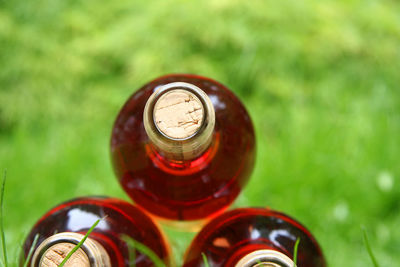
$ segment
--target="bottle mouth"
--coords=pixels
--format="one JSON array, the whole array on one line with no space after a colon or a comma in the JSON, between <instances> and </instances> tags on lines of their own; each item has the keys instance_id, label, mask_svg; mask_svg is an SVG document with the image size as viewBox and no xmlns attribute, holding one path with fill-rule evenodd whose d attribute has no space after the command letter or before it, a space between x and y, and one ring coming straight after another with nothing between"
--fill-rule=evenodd
<instances>
[{"instance_id":1,"label":"bottle mouth","mask_svg":"<svg viewBox=\"0 0 400 267\"><path fill-rule=\"evenodd\" d=\"M235 267L294 267L296 266L292 260L289 257L282 253L274 250L258 250L248 254L239 260Z\"/></svg>"},{"instance_id":2,"label":"bottle mouth","mask_svg":"<svg viewBox=\"0 0 400 267\"><path fill-rule=\"evenodd\" d=\"M145 130L150 140L158 149L167 154L171 152L173 159L188 159L196 157L207 148L210 143L215 123L215 113L213 105L207 94L198 87L192 84L183 82L174 82L159 86L149 98L144 109L144 124Z\"/></svg>"},{"instance_id":3,"label":"bottle mouth","mask_svg":"<svg viewBox=\"0 0 400 267\"><path fill-rule=\"evenodd\" d=\"M83 239L85 235L71 232L63 232L49 237L42 242L34 252L31 263L31 267L43 267L52 266L53 263L49 265L46 260L51 257L52 252L58 254L60 258L65 258L69 251ZM93 239L87 238L80 248L80 252L73 254L69 261L76 261L79 266L96 267L109 267L111 266L109 257L103 246ZM55 262L53 266L57 266ZM60 249L62 254L60 256Z\"/></svg>"},{"instance_id":4,"label":"bottle mouth","mask_svg":"<svg viewBox=\"0 0 400 267\"><path fill-rule=\"evenodd\" d=\"M202 118L207 117L207 110L204 109L204 105L197 95L189 90L185 89L178 89L172 88L172 90L164 91L163 94L156 96L153 112L153 122L159 132L164 135L164 136L173 140L182 140L189 139L195 135L204 126Z\"/></svg>"}]
</instances>

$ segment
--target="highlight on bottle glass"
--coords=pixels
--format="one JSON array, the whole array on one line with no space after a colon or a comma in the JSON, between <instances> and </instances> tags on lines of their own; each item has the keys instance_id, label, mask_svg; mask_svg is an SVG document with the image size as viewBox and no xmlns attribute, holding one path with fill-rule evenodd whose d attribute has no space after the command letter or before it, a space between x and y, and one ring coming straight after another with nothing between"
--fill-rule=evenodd
<instances>
[{"instance_id":1,"label":"highlight on bottle glass","mask_svg":"<svg viewBox=\"0 0 400 267\"><path fill-rule=\"evenodd\" d=\"M229 206L236 198L248 180L253 168L255 155L255 142L252 122L244 106L232 92L219 82L197 75L174 74L161 77L146 84L129 98L117 116L112 130L111 141L111 156L114 169L121 185L135 203L154 215L169 220L187 221L203 219L214 216Z\"/></svg>"}]
</instances>

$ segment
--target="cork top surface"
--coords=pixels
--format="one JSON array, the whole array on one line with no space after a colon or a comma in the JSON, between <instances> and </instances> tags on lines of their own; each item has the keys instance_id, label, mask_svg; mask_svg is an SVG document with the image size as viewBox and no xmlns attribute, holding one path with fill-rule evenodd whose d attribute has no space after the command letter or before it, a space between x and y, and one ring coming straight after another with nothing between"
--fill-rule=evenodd
<instances>
[{"instance_id":1,"label":"cork top surface","mask_svg":"<svg viewBox=\"0 0 400 267\"><path fill-rule=\"evenodd\" d=\"M52 246L48 249L46 251L43 255L40 263L40 267L55 267L59 266L64 259L68 254L75 246L75 244L69 243L59 243ZM64 266L67 267L79 266L80 267L90 267L90 262L88 257L83 249L79 248L71 257Z\"/></svg>"},{"instance_id":2,"label":"cork top surface","mask_svg":"<svg viewBox=\"0 0 400 267\"><path fill-rule=\"evenodd\" d=\"M202 124L204 113L204 108L201 102L196 95L186 90L180 89L176 89L165 93L158 99L154 107L154 120L159 130L165 135L174 139L185 139L195 134Z\"/></svg>"}]
</instances>

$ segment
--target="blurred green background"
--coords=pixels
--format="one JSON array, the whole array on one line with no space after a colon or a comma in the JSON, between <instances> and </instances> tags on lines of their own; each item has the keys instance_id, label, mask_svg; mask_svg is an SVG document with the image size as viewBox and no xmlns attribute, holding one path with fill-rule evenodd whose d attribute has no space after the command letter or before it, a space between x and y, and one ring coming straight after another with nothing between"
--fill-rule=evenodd
<instances>
[{"instance_id":1,"label":"blurred green background","mask_svg":"<svg viewBox=\"0 0 400 267\"><path fill-rule=\"evenodd\" d=\"M247 106L256 128L258 146L256 167L251 180L234 206L269 206L292 215L308 227L320 242L330 266L372 266L363 244L361 225L366 227L374 250L382 266L400 266L400 189L399 185L400 169L400 5L398 1L320 1L224 0L202 1L138 1L124 0L108 1L14 0L0 2L0 168L8 170L5 198L5 226L9 257L15 259L25 236L33 225L48 209L65 200L82 195L109 195L127 199L114 177L109 158L109 139L113 122L121 106L132 93L149 80L168 73L195 73L213 78L229 86ZM192 235L179 232L171 242L178 265Z\"/></svg>"}]
</instances>

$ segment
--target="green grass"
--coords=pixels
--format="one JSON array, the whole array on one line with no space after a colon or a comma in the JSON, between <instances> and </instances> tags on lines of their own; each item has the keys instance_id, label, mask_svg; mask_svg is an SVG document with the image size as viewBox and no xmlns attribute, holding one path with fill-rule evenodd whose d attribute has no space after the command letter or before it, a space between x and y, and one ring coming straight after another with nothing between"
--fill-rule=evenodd
<instances>
[{"instance_id":1,"label":"green grass","mask_svg":"<svg viewBox=\"0 0 400 267\"><path fill-rule=\"evenodd\" d=\"M90 228L85 235L79 242L67 255L60 264L59 267L63 267L71 257L83 244L89 236L90 234L95 228L99 223L102 220L98 219Z\"/></svg>"},{"instance_id":2,"label":"green grass","mask_svg":"<svg viewBox=\"0 0 400 267\"><path fill-rule=\"evenodd\" d=\"M297 238L294 246L293 255L293 260L294 266L292 267L295 267L297 263L298 253L298 249L300 241L300 238Z\"/></svg>"},{"instance_id":3,"label":"green grass","mask_svg":"<svg viewBox=\"0 0 400 267\"><path fill-rule=\"evenodd\" d=\"M157 254L144 244L125 235L124 240L128 245L131 251L130 250L130 255L136 255L136 251L140 252L142 254L147 256L153 263L155 267L166 267L162 259L159 258ZM133 267L135 266L135 257L130 257L130 261Z\"/></svg>"},{"instance_id":4,"label":"green grass","mask_svg":"<svg viewBox=\"0 0 400 267\"><path fill-rule=\"evenodd\" d=\"M34 238L34 239L30 248L27 256L24 262L23 267L28 267L28 265L32 257L35 250L35 248L39 238L39 234L37 233Z\"/></svg>"},{"instance_id":5,"label":"green grass","mask_svg":"<svg viewBox=\"0 0 400 267\"><path fill-rule=\"evenodd\" d=\"M5 170L1 185L0 196L0 232L1 236L2 256L2 266L8 267L7 248L5 236L4 223L4 215L3 211L4 197L5 186L7 174L6 170Z\"/></svg>"},{"instance_id":6,"label":"green grass","mask_svg":"<svg viewBox=\"0 0 400 267\"><path fill-rule=\"evenodd\" d=\"M208 262L207 255L206 257L205 253L202 253L203 262L205 267L210 267Z\"/></svg>"},{"instance_id":7,"label":"green grass","mask_svg":"<svg viewBox=\"0 0 400 267\"><path fill-rule=\"evenodd\" d=\"M108 195L128 199L117 183L111 168L108 145L113 120L124 101L142 84L162 74L177 72L194 73L211 77L229 86L247 106L254 123L257 135L257 163L251 180L234 206L267 206L290 214L308 227L320 243L330 266L370 266L370 259L364 247L359 225L366 225L380 266L400 266L400 233L398 229L400 202L400 149L400 75L400 19L398 13L400 6L396 1L328 1L267 1L263 0L245 1L133 1L123 0L103 2L94 1L14 0L0 2L0 170L8 169L8 177L4 213L4 220L10 263L16 259L22 242L32 226L48 209L64 200L83 195ZM193 235L171 233L170 238L178 265Z\"/></svg>"},{"instance_id":8,"label":"green grass","mask_svg":"<svg viewBox=\"0 0 400 267\"><path fill-rule=\"evenodd\" d=\"M362 228L363 232L364 243L367 251L369 255L374 267L379 267L378 261L376 259L370 245L367 233L365 228Z\"/></svg>"}]
</instances>

